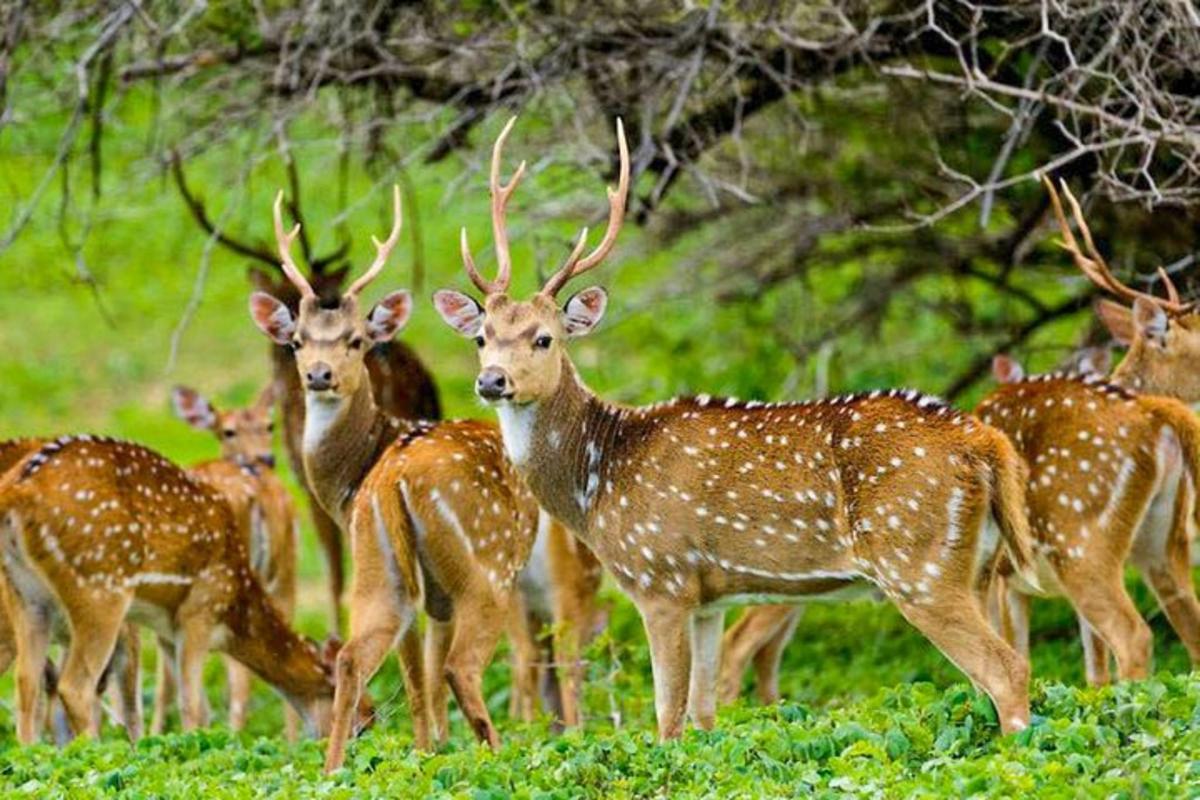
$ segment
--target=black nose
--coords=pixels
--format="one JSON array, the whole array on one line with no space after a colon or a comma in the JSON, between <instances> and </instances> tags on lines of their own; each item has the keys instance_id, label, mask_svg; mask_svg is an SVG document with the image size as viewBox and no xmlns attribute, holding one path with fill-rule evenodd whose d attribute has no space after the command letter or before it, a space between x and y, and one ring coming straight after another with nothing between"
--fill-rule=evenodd
<instances>
[{"instance_id":1,"label":"black nose","mask_svg":"<svg viewBox=\"0 0 1200 800\"><path fill-rule=\"evenodd\" d=\"M271 454L260 455L259 460L260 462L269 468L274 468L276 463L275 456Z\"/></svg>"},{"instance_id":2,"label":"black nose","mask_svg":"<svg viewBox=\"0 0 1200 800\"><path fill-rule=\"evenodd\" d=\"M318 362L308 369L306 373L306 385L308 390L315 391L323 391L332 388L333 379L333 375L331 367L323 362Z\"/></svg>"},{"instance_id":3,"label":"black nose","mask_svg":"<svg viewBox=\"0 0 1200 800\"><path fill-rule=\"evenodd\" d=\"M496 400L504 398L508 392L508 378L500 368L490 367L483 370L477 378L476 385L477 394L484 400Z\"/></svg>"}]
</instances>

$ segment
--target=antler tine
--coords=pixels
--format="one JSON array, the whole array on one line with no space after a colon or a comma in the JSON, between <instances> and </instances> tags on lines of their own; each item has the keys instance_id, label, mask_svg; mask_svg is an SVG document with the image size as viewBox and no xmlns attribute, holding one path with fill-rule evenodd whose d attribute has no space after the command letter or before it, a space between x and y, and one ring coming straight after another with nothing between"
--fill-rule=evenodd
<instances>
[{"instance_id":1,"label":"antler tine","mask_svg":"<svg viewBox=\"0 0 1200 800\"><path fill-rule=\"evenodd\" d=\"M506 224L506 204L524 175L527 162L522 161L508 183L503 185L500 176L503 147L518 117L513 116L508 121L494 143L489 178L493 235L497 261L497 278L493 281L486 280L477 269L471 254L465 226L460 231L460 247L464 268L472 281L480 291L487 295L506 292L511 280L511 261Z\"/></svg>"},{"instance_id":2,"label":"antler tine","mask_svg":"<svg viewBox=\"0 0 1200 800\"><path fill-rule=\"evenodd\" d=\"M384 267L391 252L399 241L402 225L402 216L400 186L393 184L393 225L387 239L381 243L374 235L371 237L377 251L374 261L364 274L353 283L346 292L346 296L355 296L364 288L377 277Z\"/></svg>"},{"instance_id":3,"label":"antler tine","mask_svg":"<svg viewBox=\"0 0 1200 800\"><path fill-rule=\"evenodd\" d=\"M618 117L616 125L620 161L619 180L617 188L607 187L607 194L610 208L607 227L603 239L586 257L579 258L588 230L584 229L574 250L562 267L548 280L542 290L543 294L552 297L571 279L595 267L605 259L614 246L623 222L630 180L630 164L628 148L622 120Z\"/></svg>"},{"instance_id":4,"label":"antler tine","mask_svg":"<svg viewBox=\"0 0 1200 800\"><path fill-rule=\"evenodd\" d=\"M1079 229L1087 251L1085 256L1074 236L1066 219L1056 190L1049 178L1043 175L1043 180L1049 192L1052 206L1064 240L1062 246L1071 253L1078 268L1095 284L1115 295L1129 301L1134 301L1139 298L1153 303L1167 311L1178 313L1187 310L1189 304L1181 303L1177 292L1170 279L1166 279L1168 296L1165 300L1129 287L1117 279L1097 249L1078 202L1064 180L1060 180L1060 185L1072 210L1072 215Z\"/></svg>"},{"instance_id":5,"label":"antler tine","mask_svg":"<svg viewBox=\"0 0 1200 800\"><path fill-rule=\"evenodd\" d=\"M1182 306L1178 290L1169 274L1164 267L1159 266L1157 272L1165 287L1169 302L1173 304Z\"/></svg>"},{"instance_id":6,"label":"antler tine","mask_svg":"<svg viewBox=\"0 0 1200 800\"><path fill-rule=\"evenodd\" d=\"M503 146L516 121L516 117L512 116L494 143L490 176L490 184L493 231L497 262L497 275L495 283L497 293L506 291L511 281L511 261L506 224L506 204L523 177L526 167L526 162L522 161L510 180L506 185L501 183L500 173Z\"/></svg>"},{"instance_id":7,"label":"antler tine","mask_svg":"<svg viewBox=\"0 0 1200 800\"><path fill-rule=\"evenodd\" d=\"M281 268L285 275L296 287L300 291L302 299L309 299L317 297L315 291L295 264L291 254L291 247L299 233L301 226L297 222L290 232L285 232L282 217L283 189L277 193L273 207L274 230L279 252Z\"/></svg>"}]
</instances>

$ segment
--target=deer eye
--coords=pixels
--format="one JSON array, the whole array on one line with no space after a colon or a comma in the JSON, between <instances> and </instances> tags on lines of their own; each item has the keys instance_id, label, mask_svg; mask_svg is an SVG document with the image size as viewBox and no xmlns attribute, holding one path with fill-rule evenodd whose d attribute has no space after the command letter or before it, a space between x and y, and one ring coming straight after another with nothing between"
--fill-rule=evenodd
<instances>
[{"instance_id":1,"label":"deer eye","mask_svg":"<svg viewBox=\"0 0 1200 800\"><path fill-rule=\"evenodd\" d=\"M537 337L534 342L534 347L538 349L548 349L552 344L552 336L544 334Z\"/></svg>"},{"instance_id":2,"label":"deer eye","mask_svg":"<svg viewBox=\"0 0 1200 800\"><path fill-rule=\"evenodd\" d=\"M269 433L273 433L275 429L275 425L274 422L269 422L266 427L266 431Z\"/></svg>"},{"instance_id":3,"label":"deer eye","mask_svg":"<svg viewBox=\"0 0 1200 800\"><path fill-rule=\"evenodd\" d=\"M348 345L351 350L360 350L363 345L363 339L360 337L355 337L349 341Z\"/></svg>"},{"instance_id":4,"label":"deer eye","mask_svg":"<svg viewBox=\"0 0 1200 800\"><path fill-rule=\"evenodd\" d=\"M474 338L475 344L476 342L477 347L481 348L485 345L485 340L483 336L479 335Z\"/></svg>"},{"instance_id":5,"label":"deer eye","mask_svg":"<svg viewBox=\"0 0 1200 800\"><path fill-rule=\"evenodd\" d=\"M226 439L233 439L236 435L236 431L232 429L224 429L222 432L222 436Z\"/></svg>"},{"instance_id":6,"label":"deer eye","mask_svg":"<svg viewBox=\"0 0 1200 800\"><path fill-rule=\"evenodd\" d=\"M296 352L300 350L302 346L302 341L298 338L294 338L289 342L288 346L292 352Z\"/></svg>"}]
</instances>

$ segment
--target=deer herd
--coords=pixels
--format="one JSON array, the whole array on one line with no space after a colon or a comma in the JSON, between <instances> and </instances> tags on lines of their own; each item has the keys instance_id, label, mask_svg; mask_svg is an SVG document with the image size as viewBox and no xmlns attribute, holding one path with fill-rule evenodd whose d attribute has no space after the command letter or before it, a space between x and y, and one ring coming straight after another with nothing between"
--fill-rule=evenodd
<instances>
[{"instance_id":1,"label":"deer herd","mask_svg":"<svg viewBox=\"0 0 1200 800\"><path fill-rule=\"evenodd\" d=\"M1029 598L1063 595L1077 611L1088 683L1110 681L1110 653L1120 679L1144 678L1151 665L1152 636L1125 589L1125 565L1136 566L1194 661L1200 660L1200 607L1191 580L1200 426L1188 405L1200 402L1200 313L1162 273L1166 297L1135 291L1118 280L1098 252L1075 198L1063 187L1083 244L1075 238L1054 185L1045 181L1064 244L1079 270L1110 297L1097 303L1098 316L1128 353L1109 376L1107 353L1090 353L1064 372L1030 376L1004 355L993 362L999 386L970 413L913 390L882 390L807 403L741 401L704 395L635 408L606 401L589 389L569 356L569 340L593 333L609 302L603 288L584 288L562 300L567 285L603 262L617 243L630 186L630 157L618 120L619 175L602 240L589 251L586 227L565 261L535 294L514 297L506 212L526 165L502 182L502 153L512 120L494 143L489 179L496 277L484 278L462 233L462 264L478 295L441 289L432 301L443 320L478 350L476 393L498 421L443 421L433 379L410 350L393 340L415 309L409 292L395 290L368 307L362 292L380 276L401 235L401 198L394 189L392 228L365 272L343 289L345 272L303 274L291 253L302 227L285 227L282 191L273 205L277 276L256 272L250 317L272 344L272 379L252 407L222 412L192 388L176 388L173 407L183 422L217 437L221 458L183 468L141 445L86 434L0 442L0 671L14 667L18 739L34 743L52 722L60 739L99 733L104 691L112 688L112 714L134 740L142 734L139 631L150 628L159 646L151 731L162 732L174 700L184 730L208 723L202 668L211 650L226 654L230 727L245 725L252 674L270 683L285 699L287 732L327 736L326 769L342 767L350 739L375 715L365 687L392 649L398 654L416 747L429 750L449 737L448 692L480 742L501 743L482 691L482 677L503 634L512 655L511 714L529 720L543 707L566 727L581 723L582 648L604 620L597 594L604 571L639 610L649 642L659 736L677 738L687 722L711 729L719 702L735 700L752 661L762 701L777 700L781 653L801 622L803 603L865 596L886 599L993 701L1004 733L1029 725ZM294 632L298 514L274 467L272 416L279 407L285 444L329 565L330 623L336 633L344 594L349 613L345 642L316 643ZM343 535L350 554L351 580L343 593ZM725 611L751 605L726 633ZM62 664L47 660L53 643L65 645Z\"/></svg>"}]
</instances>

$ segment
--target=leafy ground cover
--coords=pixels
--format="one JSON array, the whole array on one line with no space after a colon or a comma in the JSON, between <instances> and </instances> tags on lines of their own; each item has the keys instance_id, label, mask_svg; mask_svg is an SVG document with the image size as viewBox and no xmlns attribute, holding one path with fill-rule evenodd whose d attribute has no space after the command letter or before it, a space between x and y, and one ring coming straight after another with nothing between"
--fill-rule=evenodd
<instances>
[{"instance_id":1,"label":"leafy ground cover","mask_svg":"<svg viewBox=\"0 0 1200 800\"><path fill-rule=\"evenodd\" d=\"M195 733L150 737L132 747L113 729L98 742L77 742L60 751L47 744L25 749L15 745L9 705L0 706L0 795L52 797L345 797L423 796L472 798L763 797L1148 797L1200 797L1200 677L1187 674L1187 657L1159 617L1154 617L1160 673L1152 680L1097 689L1080 688L1081 657L1067 608L1057 602L1040 605L1034 647L1036 725L1021 735L1000 738L992 707L890 609L866 603L810 609L786 658L783 687L788 700L772 708L755 707L744 701L722 712L715 732L689 732L680 742L655 743L649 668L636 614L617 598L612 627L589 650L588 722L583 730L553 736L544 721L528 725L505 719L507 671L502 661L489 670L486 690L506 741L497 754L475 744L458 718L451 742L434 755L415 753L393 663L371 685L383 719L354 743L346 769L323 777L320 742L286 743L280 735L279 701L262 685L256 689L249 731L235 736L220 725ZM214 662L208 680L211 698L221 709L222 674ZM320 625L315 614L305 625Z\"/></svg>"}]
</instances>

